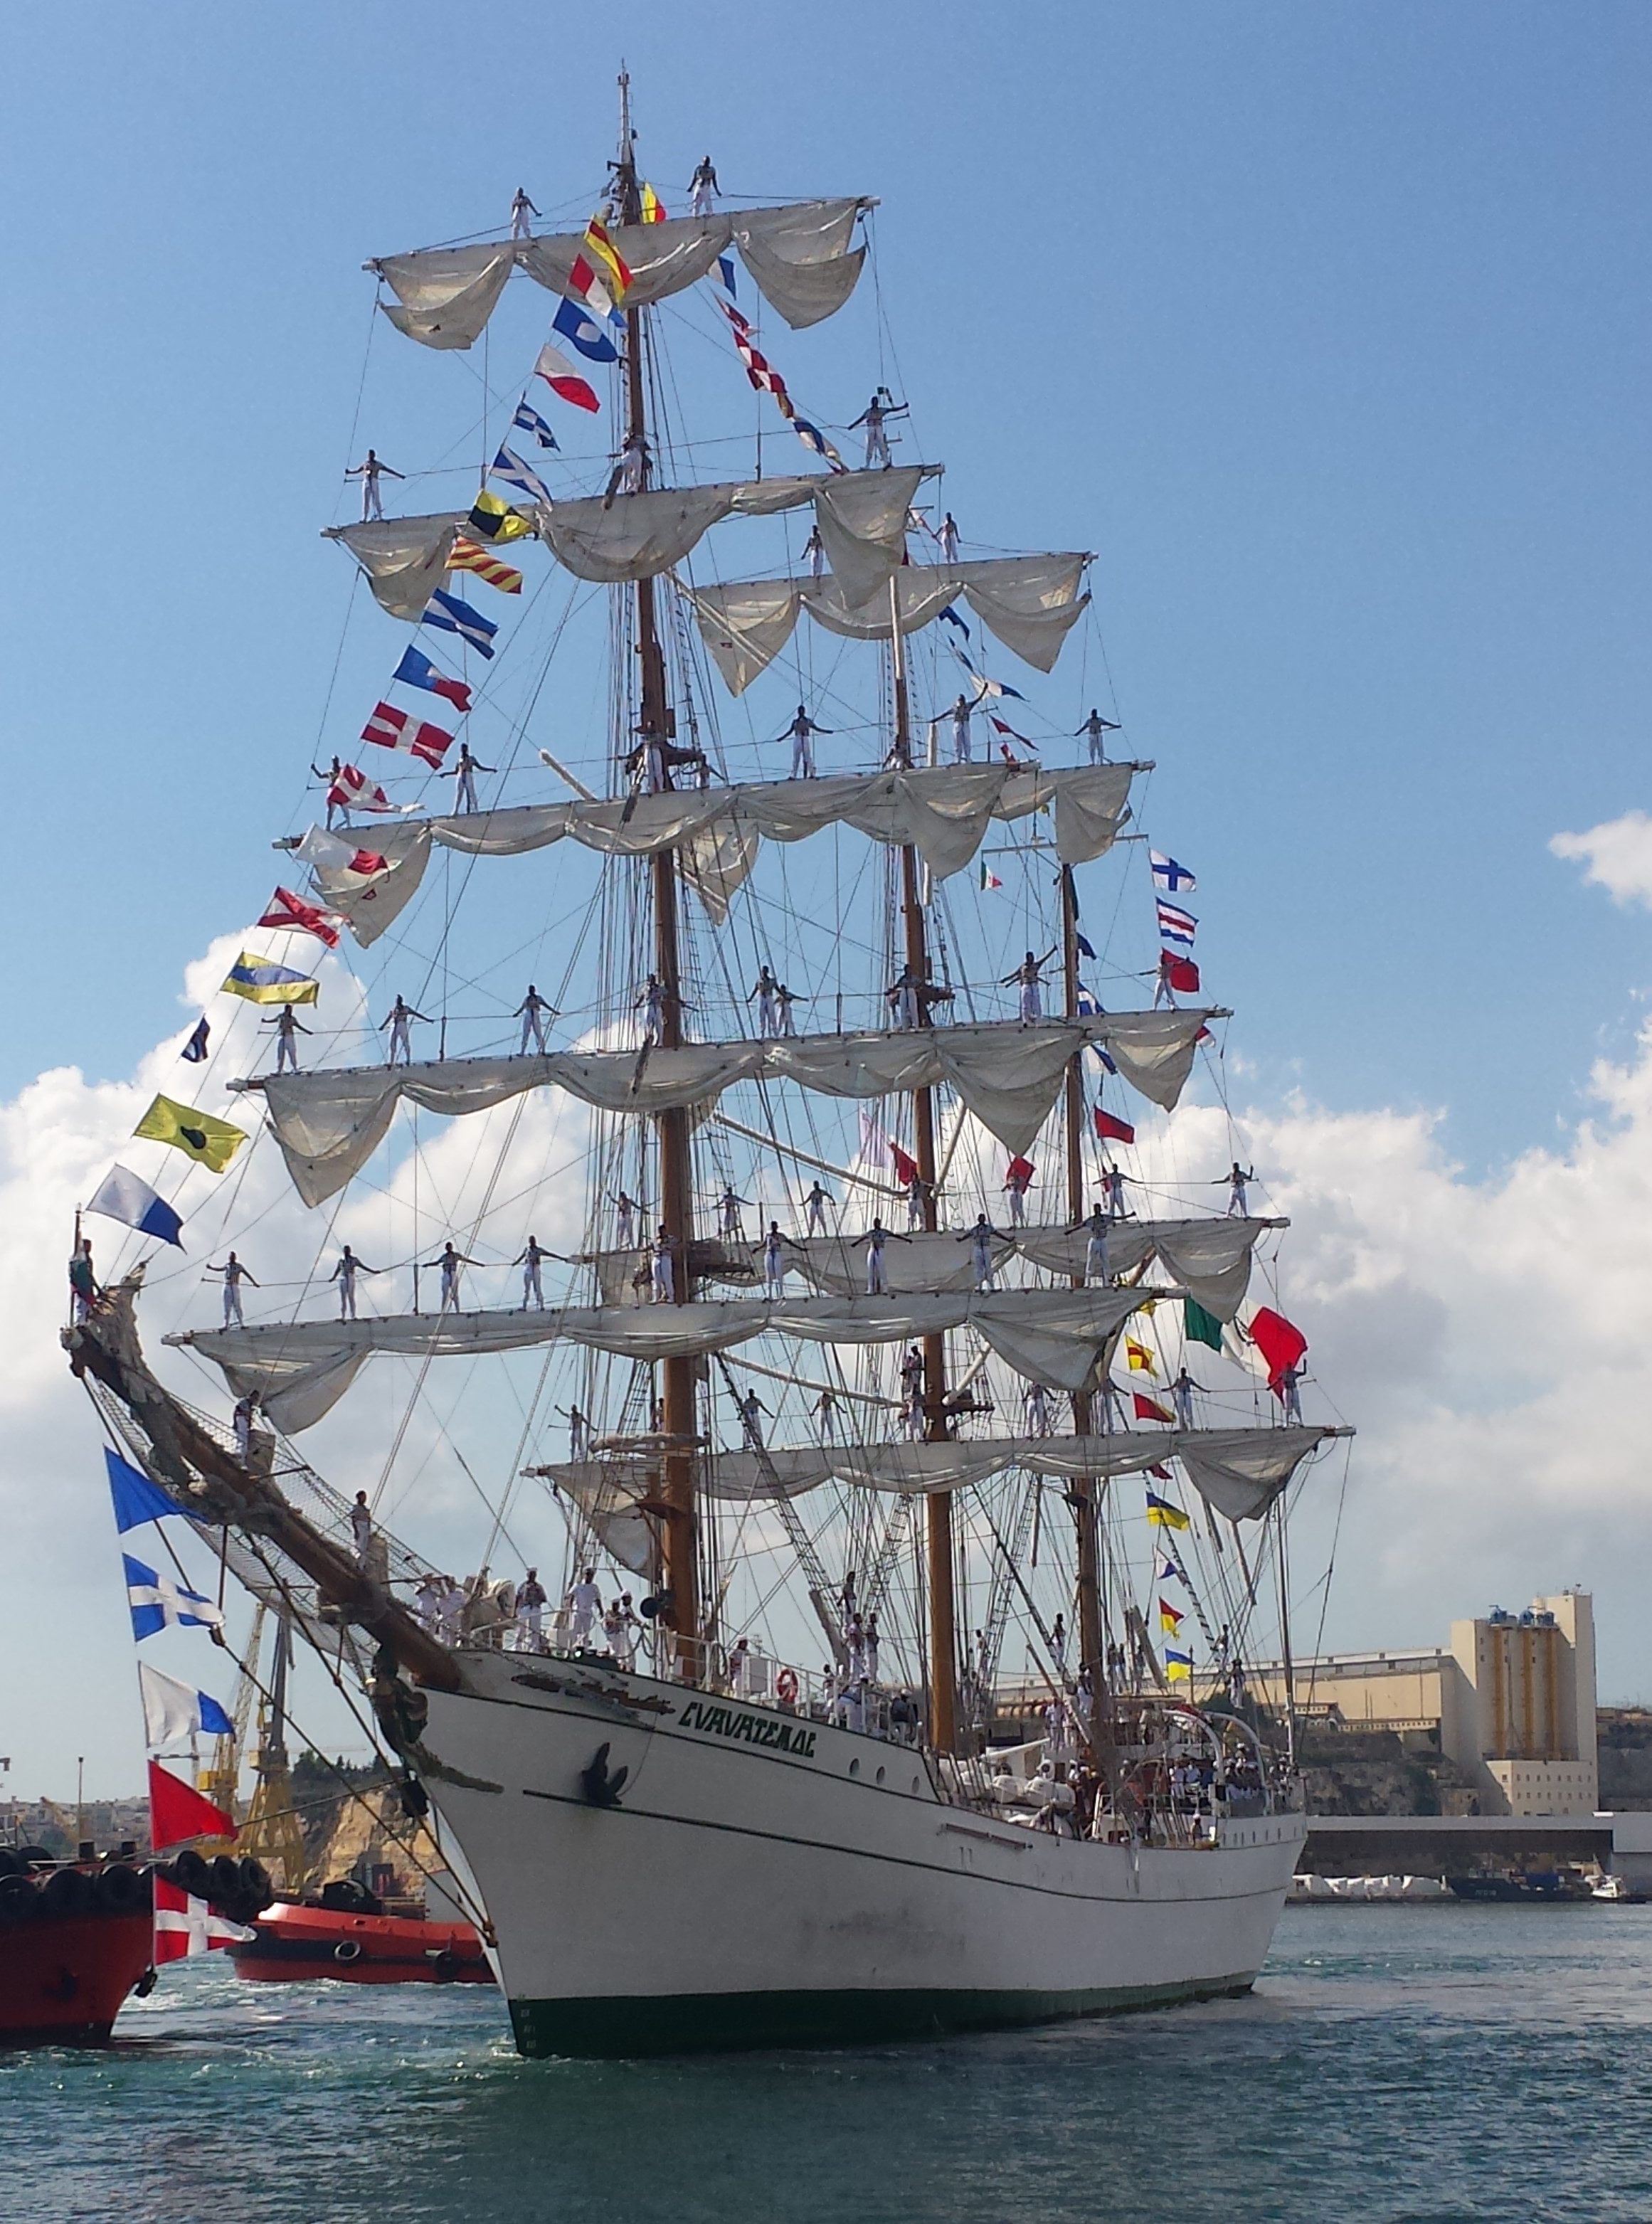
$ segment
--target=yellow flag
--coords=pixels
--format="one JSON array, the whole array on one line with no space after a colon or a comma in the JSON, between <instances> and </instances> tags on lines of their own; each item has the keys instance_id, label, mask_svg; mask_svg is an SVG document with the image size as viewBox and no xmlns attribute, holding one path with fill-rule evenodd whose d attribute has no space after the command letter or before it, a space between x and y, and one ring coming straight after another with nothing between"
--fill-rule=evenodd
<instances>
[{"instance_id":1,"label":"yellow flag","mask_svg":"<svg viewBox=\"0 0 1652 2224\"><path fill-rule=\"evenodd\" d=\"M533 529L529 521L516 511L505 499L490 490L484 489L478 494L467 521L481 538L494 544L508 542L529 534Z\"/></svg>"},{"instance_id":2,"label":"yellow flag","mask_svg":"<svg viewBox=\"0 0 1652 2224\"><path fill-rule=\"evenodd\" d=\"M1144 1371L1156 1379L1156 1367L1155 1355L1144 1344L1127 1337L1126 1345L1130 1371Z\"/></svg>"},{"instance_id":3,"label":"yellow flag","mask_svg":"<svg viewBox=\"0 0 1652 2224\"><path fill-rule=\"evenodd\" d=\"M161 1094L157 1096L134 1131L135 1136L159 1140L178 1148L189 1157L216 1172L223 1172L247 1138L246 1132L223 1120L179 1103Z\"/></svg>"}]
</instances>

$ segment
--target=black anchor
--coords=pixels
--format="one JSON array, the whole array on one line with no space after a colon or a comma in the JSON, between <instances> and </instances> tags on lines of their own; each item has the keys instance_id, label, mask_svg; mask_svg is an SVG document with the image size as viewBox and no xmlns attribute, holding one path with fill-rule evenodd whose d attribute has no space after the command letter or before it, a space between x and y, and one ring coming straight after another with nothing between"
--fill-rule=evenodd
<instances>
[{"instance_id":1,"label":"black anchor","mask_svg":"<svg viewBox=\"0 0 1652 2224\"><path fill-rule=\"evenodd\" d=\"M581 1772L580 1780L587 1798L594 1806L611 1808L618 1806L622 1790L629 1776L629 1767L622 1766L611 1776L607 1764L611 1745L605 1741L598 1749L588 1766Z\"/></svg>"}]
</instances>

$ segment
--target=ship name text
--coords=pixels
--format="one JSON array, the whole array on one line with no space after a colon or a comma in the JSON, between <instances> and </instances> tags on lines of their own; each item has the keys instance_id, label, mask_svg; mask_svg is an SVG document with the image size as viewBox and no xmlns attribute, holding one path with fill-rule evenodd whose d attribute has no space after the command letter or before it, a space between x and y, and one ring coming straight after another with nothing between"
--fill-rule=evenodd
<instances>
[{"instance_id":1,"label":"ship name text","mask_svg":"<svg viewBox=\"0 0 1652 2224\"><path fill-rule=\"evenodd\" d=\"M817 1731L785 1720L738 1712L728 1707L693 1701L683 1709L680 1723L684 1729L699 1730L749 1744L809 1758L814 1753Z\"/></svg>"}]
</instances>

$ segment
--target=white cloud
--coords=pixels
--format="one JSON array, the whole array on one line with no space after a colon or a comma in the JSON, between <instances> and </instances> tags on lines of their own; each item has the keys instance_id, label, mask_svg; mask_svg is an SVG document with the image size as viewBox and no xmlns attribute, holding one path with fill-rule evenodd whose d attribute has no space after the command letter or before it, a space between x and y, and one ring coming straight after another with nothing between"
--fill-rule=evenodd
<instances>
[{"instance_id":1,"label":"white cloud","mask_svg":"<svg viewBox=\"0 0 1652 2224\"><path fill-rule=\"evenodd\" d=\"M1553 837L1549 846L1554 856L1586 865L1586 878L1591 883L1604 886L1620 905L1636 903L1652 908L1652 818L1643 812L1633 811L1580 833L1560 833Z\"/></svg>"}]
</instances>

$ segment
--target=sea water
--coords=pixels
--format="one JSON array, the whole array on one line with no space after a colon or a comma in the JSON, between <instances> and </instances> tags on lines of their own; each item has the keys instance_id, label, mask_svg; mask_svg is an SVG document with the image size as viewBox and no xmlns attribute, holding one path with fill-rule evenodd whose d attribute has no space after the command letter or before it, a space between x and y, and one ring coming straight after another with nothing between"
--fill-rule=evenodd
<instances>
[{"instance_id":1,"label":"sea water","mask_svg":"<svg viewBox=\"0 0 1652 2224\"><path fill-rule=\"evenodd\" d=\"M218 1956L169 1970L154 1996L123 2011L114 2050L0 2055L0 2215L16 2224L1004 2224L1004 2220L1321 2224L1588 2224L1652 2218L1652 1907L1452 1905L1288 1909L1265 1975L1249 1999L1030 2031L899 2047L627 2064L520 2061L492 1989L247 1984Z\"/></svg>"}]
</instances>

